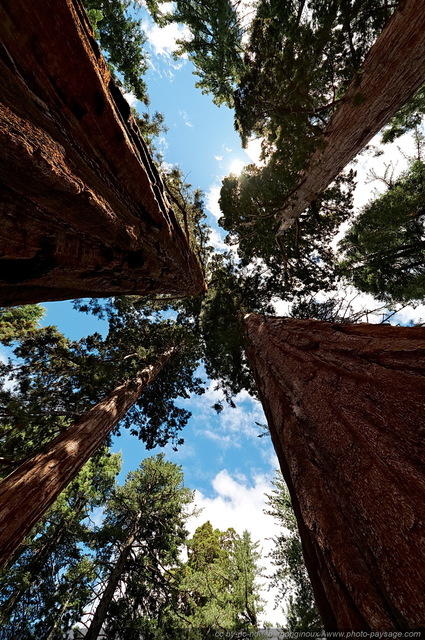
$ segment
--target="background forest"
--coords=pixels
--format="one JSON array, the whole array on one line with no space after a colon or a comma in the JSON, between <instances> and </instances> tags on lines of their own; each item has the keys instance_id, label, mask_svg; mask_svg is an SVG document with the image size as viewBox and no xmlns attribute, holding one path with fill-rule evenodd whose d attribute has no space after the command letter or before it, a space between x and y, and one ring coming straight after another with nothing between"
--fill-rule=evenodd
<instances>
[{"instance_id":1,"label":"background forest","mask_svg":"<svg viewBox=\"0 0 425 640\"><path fill-rule=\"evenodd\" d=\"M107 638L209 638L219 631L250 632L252 637L268 623L295 631L321 631L288 493L281 478L244 352L240 321L245 312L269 313L342 322L422 323L425 282L423 119L425 94L422 88L359 156L284 234L277 235L282 209L311 153L320 145L321 135L396 4L383 0L297 0L134 2L127 0L86 0L84 4L103 52L162 171L167 196L189 236L204 270L209 292L191 299L122 297L1 309L1 473L4 477L70 427L90 408L166 354L168 360L107 439L19 548L1 579L1 638L53 640L66 637Z\"/></svg>"}]
</instances>

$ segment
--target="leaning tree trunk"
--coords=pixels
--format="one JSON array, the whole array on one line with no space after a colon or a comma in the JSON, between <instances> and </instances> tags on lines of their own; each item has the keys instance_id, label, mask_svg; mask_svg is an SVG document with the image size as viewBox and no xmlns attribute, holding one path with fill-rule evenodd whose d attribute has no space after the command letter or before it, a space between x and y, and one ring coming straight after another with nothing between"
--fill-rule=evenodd
<instances>
[{"instance_id":1,"label":"leaning tree trunk","mask_svg":"<svg viewBox=\"0 0 425 640\"><path fill-rule=\"evenodd\" d=\"M363 324L349 325L248 315L245 319L246 350L256 381L282 471L290 492L299 527L305 560L320 613L327 630L425 630L425 474L424 469L425 329Z\"/></svg>"},{"instance_id":2,"label":"leaning tree trunk","mask_svg":"<svg viewBox=\"0 0 425 640\"><path fill-rule=\"evenodd\" d=\"M108 396L89 411L76 423L56 438L46 447L44 452L36 454L3 480L0 484L0 567L4 566L15 550L59 495L73 479L87 461L96 451L148 385L152 382L175 351L172 347L159 357L155 364L144 369L136 380L129 381L118 387Z\"/></svg>"},{"instance_id":3,"label":"leaning tree trunk","mask_svg":"<svg viewBox=\"0 0 425 640\"><path fill-rule=\"evenodd\" d=\"M84 636L85 640L97 640L105 620L114 595L121 580L126 563L130 555L136 536L140 518L142 514L140 512L136 517L129 534L122 547L119 555L109 576L105 590L103 592L91 622L90 626L86 635Z\"/></svg>"},{"instance_id":4,"label":"leaning tree trunk","mask_svg":"<svg viewBox=\"0 0 425 640\"><path fill-rule=\"evenodd\" d=\"M80 0L3 0L0 4L0 197L0 305L33 303L38 301L131 294L173 293L180 296L201 293L206 287L198 261L164 194L164 186L125 100L116 86L94 39L92 30Z\"/></svg>"},{"instance_id":5,"label":"leaning tree trunk","mask_svg":"<svg viewBox=\"0 0 425 640\"><path fill-rule=\"evenodd\" d=\"M9 619L12 612L25 594L33 585L50 556L59 544L70 526L80 518L83 510L87 505L87 499L80 499L76 508L74 508L70 517L61 521L55 531L53 535L33 556L25 568L25 573L27 577L24 585L14 590L4 603L0 607L0 624L5 623Z\"/></svg>"},{"instance_id":6,"label":"leaning tree trunk","mask_svg":"<svg viewBox=\"0 0 425 640\"><path fill-rule=\"evenodd\" d=\"M296 190L291 196L281 213L282 219L278 234L284 233L310 204L363 148L370 140L407 101L425 80L425 14L423 0L402 0L368 54L362 67L353 79L345 95L342 103L333 116L325 130L321 147L312 156L307 168L302 174Z\"/></svg>"}]
</instances>

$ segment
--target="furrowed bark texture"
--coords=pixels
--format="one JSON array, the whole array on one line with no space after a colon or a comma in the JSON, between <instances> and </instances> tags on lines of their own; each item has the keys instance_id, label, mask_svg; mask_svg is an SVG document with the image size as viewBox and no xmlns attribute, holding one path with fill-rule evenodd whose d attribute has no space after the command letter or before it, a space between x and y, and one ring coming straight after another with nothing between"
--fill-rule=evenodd
<instances>
[{"instance_id":1,"label":"furrowed bark texture","mask_svg":"<svg viewBox=\"0 0 425 640\"><path fill-rule=\"evenodd\" d=\"M288 229L300 215L379 131L425 81L425 14L423 0L402 0L368 54L362 68L352 81L341 105L336 111L324 132L323 146L314 153L306 170L302 174L297 188L288 201L283 211L278 236Z\"/></svg>"},{"instance_id":2,"label":"furrowed bark texture","mask_svg":"<svg viewBox=\"0 0 425 640\"><path fill-rule=\"evenodd\" d=\"M246 352L251 365L284 477L290 491L299 527L307 569L311 578L317 604L327 630L425 630L425 478L424 467L425 329L363 324L347 325L250 315L245 318Z\"/></svg>"},{"instance_id":3,"label":"furrowed bark texture","mask_svg":"<svg viewBox=\"0 0 425 640\"><path fill-rule=\"evenodd\" d=\"M0 6L0 225L0 304L21 304L88 296L164 293L187 295L203 292L205 285L200 266L164 194L163 184L124 99L113 81L97 46L80 0L4 0Z\"/></svg>"},{"instance_id":4,"label":"furrowed bark texture","mask_svg":"<svg viewBox=\"0 0 425 640\"><path fill-rule=\"evenodd\" d=\"M108 396L89 411L76 423L52 441L43 452L36 454L8 476L0 484L0 567L4 566L13 553L59 495L74 478L88 459L93 455L113 429L139 397L147 386L152 382L172 355L176 349L170 349L159 357L155 364L144 369L137 380L128 382L118 387Z\"/></svg>"}]
</instances>

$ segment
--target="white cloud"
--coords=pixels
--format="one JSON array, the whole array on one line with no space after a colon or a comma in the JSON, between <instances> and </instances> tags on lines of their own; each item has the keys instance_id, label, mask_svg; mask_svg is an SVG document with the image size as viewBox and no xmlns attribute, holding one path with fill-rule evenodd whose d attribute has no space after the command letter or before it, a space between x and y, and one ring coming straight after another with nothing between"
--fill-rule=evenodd
<instances>
[{"instance_id":1,"label":"white cloud","mask_svg":"<svg viewBox=\"0 0 425 640\"><path fill-rule=\"evenodd\" d=\"M165 56L171 58L173 53L178 49L177 39L188 39L190 36L190 31L185 25L181 25L176 23L172 23L161 28L156 24L143 23L143 28L147 38L155 54L159 56ZM178 68L183 64L180 61Z\"/></svg>"},{"instance_id":2,"label":"white cloud","mask_svg":"<svg viewBox=\"0 0 425 640\"><path fill-rule=\"evenodd\" d=\"M370 152L364 151L356 157L355 163L349 166L354 168L357 173L357 185L354 196L354 203L357 208L363 207L370 200L385 192L386 187L383 181L379 180L374 180L371 175L372 172L379 177L384 177L385 172L387 167L389 167L389 176L396 178L402 172L407 169L410 160L416 156L416 151L414 137L410 134L405 134L392 143L384 145L381 144L381 136L379 134L370 141L369 147L379 148L379 151L384 153L378 156L374 156Z\"/></svg>"},{"instance_id":3,"label":"white cloud","mask_svg":"<svg viewBox=\"0 0 425 640\"><path fill-rule=\"evenodd\" d=\"M270 477L263 475L254 476L251 485L243 475L231 475L226 469L222 469L212 480L213 497L208 497L198 490L195 491L195 505L203 509L200 515L188 522L188 526L192 535L197 527L209 520L214 528L222 530L232 527L241 535L245 529L249 531L253 542L259 541L262 552L262 560L260 564L264 567L266 575L274 571L268 555L274 546L270 538L279 534L279 528L271 516L265 515L263 511L266 507L266 493L271 493ZM275 595L275 591L267 591L266 581L261 581L263 585L262 596L266 601L265 610L260 619L275 624L284 622L282 612L273 609Z\"/></svg>"},{"instance_id":4,"label":"white cloud","mask_svg":"<svg viewBox=\"0 0 425 640\"><path fill-rule=\"evenodd\" d=\"M229 250L229 246L225 244L224 240L220 232L215 229L211 227L210 230L209 242L216 251L221 252Z\"/></svg>"},{"instance_id":5,"label":"white cloud","mask_svg":"<svg viewBox=\"0 0 425 640\"><path fill-rule=\"evenodd\" d=\"M417 323L421 323L425 322L425 305L423 304L414 307L410 305L401 310L391 318L390 322L393 324L400 324L405 325L411 322Z\"/></svg>"},{"instance_id":6,"label":"white cloud","mask_svg":"<svg viewBox=\"0 0 425 640\"><path fill-rule=\"evenodd\" d=\"M124 93L124 97L130 106L131 107L135 107L137 100L136 96L131 92L127 92L129 93Z\"/></svg>"},{"instance_id":7,"label":"white cloud","mask_svg":"<svg viewBox=\"0 0 425 640\"><path fill-rule=\"evenodd\" d=\"M205 204L207 209L216 219L220 218L222 214L219 205L219 201L221 186L220 184L213 184L210 188L206 193L205 198Z\"/></svg>"},{"instance_id":8,"label":"white cloud","mask_svg":"<svg viewBox=\"0 0 425 640\"><path fill-rule=\"evenodd\" d=\"M260 402L251 397L245 389L234 397L235 408L223 402L223 392L219 389L215 389L216 382L211 381L204 395L194 401L198 403L196 415L198 419L199 427L195 428L197 434L215 441L224 449L231 447L240 448L249 439L256 441L262 430L256 423L265 424L266 420ZM222 401L223 410L218 414L213 428L207 429L203 426L211 416L212 406Z\"/></svg>"},{"instance_id":9,"label":"white cloud","mask_svg":"<svg viewBox=\"0 0 425 640\"><path fill-rule=\"evenodd\" d=\"M218 161L222 161L223 160L223 156L219 155L215 155L214 158L214 159Z\"/></svg>"}]
</instances>

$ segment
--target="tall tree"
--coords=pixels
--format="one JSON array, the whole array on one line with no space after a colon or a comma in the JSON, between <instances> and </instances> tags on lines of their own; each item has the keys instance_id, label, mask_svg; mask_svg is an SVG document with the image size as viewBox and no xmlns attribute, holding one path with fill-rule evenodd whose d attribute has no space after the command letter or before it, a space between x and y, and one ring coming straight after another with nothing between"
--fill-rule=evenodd
<instances>
[{"instance_id":1,"label":"tall tree","mask_svg":"<svg viewBox=\"0 0 425 640\"><path fill-rule=\"evenodd\" d=\"M148 0L147 5L154 19L162 26L175 22L185 24L191 32L189 38L180 38L175 56L187 55L196 67L195 74L201 78L196 85L204 93L208 92L212 93L214 102L218 105L224 103L233 106L233 94L244 66L242 55L242 38L244 31L243 3L239 0L235 2L231 0L209 0L202 2L198 0L178 0L171 6L163 0ZM160 9L163 4L166 8L165 12Z\"/></svg>"},{"instance_id":2,"label":"tall tree","mask_svg":"<svg viewBox=\"0 0 425 640\"><path fill-rule=\"evenodd\" d=\"M94 578L92 562L85 550L90 542L91 535L88 517L95 508L103 505L114 484L115 477L119 471L121 462L119 454L111 455L104 449L84 466L78 475L58 498L51 508L17 551L16 559L8 569L3 571L0 579L2 598L0 609L2 622L2 638L47 638L54 629L56 636L70 628L81 616L82 608L90 594L90 585Z\"/></svg>"},{"instance_id":3,"label":"tall tree","mask_svg":"<svg viewBox=\"0 0 425 640\"><path fill-rule=\"evenodd\" d=\"M188 507L193 500L193 493L184 486L181 468L167 460L161 454L143 461L138 470L129 474L124 486L117 489L108 503L102 528L99 534L99 542L105 542L101 550L104 561L102 584L98 586L99 602L95 610L87 633L84 637L88 640L96 640L103 626L108 634L117 638L135 638L149 631L168 596L166 575L167 567L175 564L187 534L185 523L190 515Z\"/></svg>"},{"instance_id":4,"label":"tall tree","mask_svg":"<svg viewBox=\"0 0 425 640\"><path fill-rule=\"evenodd\" d=\"M82 0L101 47L106 53L106 57L109 67L114 73L114 78L118 85L123 87L126 92L133 92L136 98L147 105L148 102L147 89L143 77L148 67L147 57L143 47L146 39L138 21L132 17L129 10L138 4L129 0ZM118 73L122 76L123 82L119 79Z\"/></svg>"},{"instance_id":5,"label":"tall tree","mask_svg":"<svg viewBox=\"0 0 425 640\"><path fill-rule=\"evenodd\" d=\"M261 600L259 596L257 581L261 571L258 564L261 555L258 551L258 544L251 541L250 534L246 530L241 537L231 528L225 531L214 529L208 520L196 530L192 538L187 542L188 554L188 561L173 573L172 583L176 590L177 596L166 620L170 626L170 619L182 629L190 629L192 638L212 638L219 631L248 632L255 637L255 632L258 628L258 615L262 610Z\"/></svg>"},{"instance_id":6,"label":"tall tree","mask_svg":"<svg viewBox=\"0 0 425 640\"><path fill-rule=\"evenodd\" d=\"M311 580L316 602L326 630L416 630L425 628L425 616L422 601L425 559L423 545L425 514L422 428L418 418L422 413L425 388L424 329L362 324L350 325L249 315L245 320L248 359L251 363L282 471L290 493L300 532L305 560Z\"/></svg>"},{"instance_id":7,"label":"tall tree","mask_svg":"<svg viewBox=\"0 0 425 640\"><path fill-rule=\"evenodd\" d=\"M137 400L143 391L158 374L173 354L174 349L170 348L158 357L156 363L141 370L137 378L124 383L81 417L79 421L66 429L62 434L58 436L39 453L34 455L21 465L0 483L0 519L2 533L0 537L0 566L4 566L15 550L63 490L73 479L88 459L96 452L118 423Z\"/></svg>"},{"instance_id":8,"label":"tall tree","mask_svg":"<svg viewBox=\"0 0 425 640\"><path fill-rule=\"evenodd\" d=\"M0 39L10 62L0 64L1 83L6 88L1 97L0 141L2 246L7 247L0 259L0 304L21 304L86 296L161 292L185 295L203 292L204 284L200 266L165 196L163 183L136 125L130 109L113 80L97 44L80 0L48 1L32 5L19 1L2 3L0 17Z\"/></svg>"},{"instance_id":9,"label":"tall tree","mask_svg":"<svg viewBox=\"0 0 425 640\"><path fill-rule=\"evenodd\" d=\"M274 488L271 494L266 494L268 510L264 512L274 517L281 530L277 536L273 538L274 548L270 555L275 568L270 585L278 588L278 594L276 598L276 605L280 605L287 618L286 628L292 632L313 631L319 633L322 629L320 618L315 604L311 585L305 565L302 550L302 543L298 531L297 523L289 493L281 474L278 471L272 484Z\"/></svg>"},{"instance_id":10,"label":"tall tree","mask_svg":"<svg viewBox=\"0 0 425 640\"><path fill-rule=\"evenodd\" d=\"M408 171L395 181L388 184L388 189L383 195L366 205L349 229L340 245L344 253L342 264L343 271L358 289L371 294L390 303L425 299L425 209L424 205L425 187L425 163L419 159L412 163Z\"/></svg>"}]
</instances>

